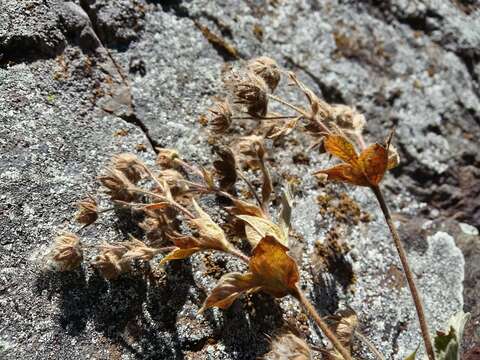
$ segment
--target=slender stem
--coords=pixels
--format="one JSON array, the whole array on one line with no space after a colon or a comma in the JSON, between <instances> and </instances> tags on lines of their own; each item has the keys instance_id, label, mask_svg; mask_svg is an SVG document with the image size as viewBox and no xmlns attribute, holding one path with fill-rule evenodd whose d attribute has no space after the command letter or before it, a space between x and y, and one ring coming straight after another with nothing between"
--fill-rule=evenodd
<instances>
[{"instance_id":1,"label":"slender stem","mask_svg":"<svg viewBox=\"0 0 480 360\"><path fill-rule=\"evenodd\" d=\"M233 249L228 252L229 253L234 256L238 258L247 264L250 262L250 258L237 249Z\"/></svg>"},{"instance_id":2,"label":"slender stem","mask_svg":"<svg viewBox=\"0 0 480 360\"><path fill-rule=\"evenodd\" d=\"M145 190L138 188L132 188L127 190L152 196L159 199L164 202L168 203L169 204L174 208L185 214L188 218L193 219L196 217L191 212L175 201L173 201L164 196L155 193L150 191ZM143 204L146 205L154 205L152 204Z\"/></svg>"},{"instance_id":3,"label":"slender stem","mask_svg":"<svg viewBox=\"0 0 480 360\"><path fill-rule=\"evenodd\" d=\"M403 268L406 279L414 302L426 350L429 360L435 360L435 356L426 319L421 297L417 289L414 278L409 266L406 254L397 231L382 193L378 186L372 186L371 188L375 195L379 203L384 216L390 231Z\"/></svg>"},{"instance_id":4,"label":"slender stem","mask_svg":"<svg viewBox=\"0 0 480 360\"><path fill-rule=\"evenodd\" d=\"M369 340L361 333L357 331L354 331L354 336L356 337L363 342L376 357L379 360L385 360L385 358L383 356Z\"/></svg>"},{"instance_id":5,"label":"slender stem","mask_svg":"<svg viewBox=\"0 0 480 360\"><path fill-rule=\"evenodd\" d=\"M296 115L294 116L279 116L261 117L253 117L249 116L241 117L232 117L232 120L256 120L256 121L260 120L260 121L264 120L268 120L287 119L291 119L299 117Z\"/></svg>"},{"instance_id":6,"label":"slender stem","mask_svg":"<svg viewBox=\"0 0 480 360\"><path fill-rule=\"evenodd\" d=\"M271 94L267 94L268 97L294 110L300 114L307 118L309 118L308 114L302 109L276 96Z\"/></svg>"},{"instance_id":7,"label":"slender stem","mask_svg":"<svg viewBox=\"0 0 480 360\"><path fill-rule=\"evenodd\" d=\"M331 342L338 352L342 355L345 360L354 360L351 356L349 351L345 348L337 337L332 331L324 320L319 315L314 307L306 297L302 291L297 285L297 292L296 296L299 301L312 318L313 318L324 334Z\"/></svg>"},{"instance_id":8,"label":"slender stem","mask_svg":"<svg viewBox=\"0 0 480 360\"><path fill-rule=\"evenodd\" d=\"M237 168L237 173L240 178L246 183L250 191L255 198L258 204L258 205L262 206L262 202L259 197L255 189L251 183L245 176L241 170L242 169Z\"/></svg>"}]
</instances>

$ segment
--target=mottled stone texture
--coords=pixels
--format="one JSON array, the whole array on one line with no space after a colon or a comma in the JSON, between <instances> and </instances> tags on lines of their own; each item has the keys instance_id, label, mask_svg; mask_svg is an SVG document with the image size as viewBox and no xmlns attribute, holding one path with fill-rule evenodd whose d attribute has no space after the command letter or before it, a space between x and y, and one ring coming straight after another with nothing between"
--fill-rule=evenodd
<instances>
[{"instance_id":1,"label":"mottled stone texture","mask_svg":"<svg viewBox=\"0 0 480 360\"><path fill-rule=\"evenodd\" d=\"M7 359L254 359L268 352L268 335L275 335L287 322L306 323L297 305L289 299L275 300L261 293L237 302L227 312L212 310L201 316L196 312L219 275L204 276L207 264L216 264L221 273L242 269L242 265L219 254L204 254L168 265L156 279L125 277L109 284L87 266L68 275L45 272L42 259L53 237L61 230L78 231L86 244L125 239L132 226L123 219L107 214L94 226L81 230L72 220L76 200L98 188L95 179L112 154L131 151L150 162L154 156L152 146L178 147L185 158L206 165L211 155L207 131L196 121L220 88L219 78L224 65L267 54L295 73L329 102L355 105L368 119L367 139L383 138L394 125L402 163L383 183L421 289L432 329L440 327L460 307L473 312L473 320L467 325L465 348L470 357L478 350L479 274L480 178L478 140L480 133L480 13L477 1L234 1L81 0L77 2L1 0L0 9L0 357ZM322 190L310 177L312 170L330 162L325 156L311 154L309 164L292 160L303 149L304 138L297 142L286 142L281 146L268 144L276 171L297 176L302 180L293 215L295 229L301 236L293 251L302 263L303 284L319 311L325 315L349 305L359 313L361 330L389 358L402 359L421 342L415 315L385 224L369 192L335 185ZM315 261L315 242L324 242L334 229L352 249L339 265L354 272L356 283L346 285L343 271L319 274ZM346 191L372 219L368 223L348 224L331 215L321 216L315 198L324 191L338 195ZM240 60L206 39L198 27L205 26L238 49ZM322 345L322 335L312 326L302 333L311 344ZM359 347L358 358L368 358ZM298 94L286 94L293 99L302 99Z\"/></svg>"}]
</instances>

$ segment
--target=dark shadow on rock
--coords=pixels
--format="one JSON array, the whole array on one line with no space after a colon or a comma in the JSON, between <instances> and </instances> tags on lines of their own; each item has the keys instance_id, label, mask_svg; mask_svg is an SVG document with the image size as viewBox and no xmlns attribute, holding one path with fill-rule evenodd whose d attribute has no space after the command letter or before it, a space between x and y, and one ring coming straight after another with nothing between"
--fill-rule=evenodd
<instances>
[{"instance_id":1,"label":"dark shadow on rock","mask_svg":"<svg viewBox=\"0 0 480 360\"><path fill-rule=\"evenodd\" d=\"M76 336L80 334L85 328L88 320L91 301L86 280L84 269L82 268L71 272L53 272L41 273L36 282L36 292L41 293L46 290L50 299L54 294L58 294L60 299L60 309L61 313L59 317L59 322L61 326L69 335Z\"/></svg>"},{"instance_id":2,"label":"dark shadow on rock","mask_svg":"<svg viewBox=\"0 0 480 360\"><path fill-rule=\"evenodd\" d=\"M317 274L314 279L314 285L312 295L311 293L312 299L311 300L316 308L320 315L330 315L335 313L338 309L339 299L336 287L337 282L336 278L329 274Z\"/></svg>"},{"instance_id":3,"label":"dark shadow on rock","mask_svg":"<svg viewBox=\"0 0 480 360\"><path fill-rule=\"evenodd\" d=\"M247 360L252 359L257 359L269 351L269 341L266 335L276 333L280 327L284 324L283 317L283 311L273 297L263 293L252 294L249 302L249 310L241 306L242 302L236 302L227 310L223 313L223 321L219 324L211 324L215 329L216 336L222 343L225 347L225 351L231 354L233 358L239 358ZM205 316L210 322L208 313L212 310L205 311Z\"/></svg>"}]
</instances>

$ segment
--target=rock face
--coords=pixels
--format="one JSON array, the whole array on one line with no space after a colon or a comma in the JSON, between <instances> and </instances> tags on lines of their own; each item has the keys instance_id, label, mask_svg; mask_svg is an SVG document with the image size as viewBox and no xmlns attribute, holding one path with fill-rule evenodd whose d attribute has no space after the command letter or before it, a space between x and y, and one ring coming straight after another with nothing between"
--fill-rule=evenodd
<instances>
[{"instance_id":1,"label":"rock face","mask_svg":"<svg viewBox=\"0 0 480 360\"><path fill-rule=\"evenodd\" d=\"M196 121L220 89L219 75L226 63L266 54L297 75L329 102L355 105L367 116L368 139L376 141L396 125L396 140L403 163L385 181L386 191L423 295L431 330L437 329L461 307L479 317L478 283L480 204L478 137L480 133L480 11L474 1L336 1L262 2L160 1L130 0L64 2L56 0L24 2L5 0L0 5L0 307L0 357L7 359L142 358L179 359L254 359L268 352L268 335L275 335L285 323L306 324L297 305L289 299L275 300L261 293L235 303L229 311L207 311L202 317L196 313L217 278L205 275L205 262L219 263L222 272L242 269L241 265L217 254L201 255L166 266L157 282L129 276L108 284L88 267L66 275L45 272L42 259L53 237L61 230L78 231L86 244L125 239L127 230L122 221L108 214L93 226L82 230L72 221L76 201L99 187L94 180L113 153L135 152L149 162L155 156L152 146L177 147L185 158L207 166L212 155L206 130ZM326 315L349 305L359 314L361 331L389 358L402 359L421 343L416 318L384 221L368 191L335 186L320 189L310 176L313 170L329 163L327 157L311 154L308 164L294 159L305 147L289 142L283 146L269 145L276 170L302 178L293 216L302 268L303 284L319 311ZM337 197L346 191L372 220L355 224L320 212L317 198L326 192ZM357 280L345 283L344 272L318 269L314 255L319 243L325 243L335 232L353 249L334 268L345 269ZM473 355L479 337L473 322L467 326L465 350ZM322 345L321 334L311 325L303 334L311 344ZM205 27L235 48L237 52L205 35ZM359 348L359 358L370 358Z\"/></svg>"}]
</instances>

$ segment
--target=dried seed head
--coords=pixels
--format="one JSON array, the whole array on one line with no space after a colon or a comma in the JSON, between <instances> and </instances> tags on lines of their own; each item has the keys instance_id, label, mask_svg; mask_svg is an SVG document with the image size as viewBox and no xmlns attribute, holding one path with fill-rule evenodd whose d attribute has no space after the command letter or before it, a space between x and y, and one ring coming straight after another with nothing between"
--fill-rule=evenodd
<instances>
[{"instance_id":1,"label":"dried seed head","mask_svg":"<svg viewBox=\"0 0 480 360\"><path fill-rule=\"evenodd\" d=\"M179 187L184 189L185 185L181 184L181 180L184 180L184 176L179 172L177 170L171 169L164 169L166 170L161 170L158 174L158 178L165 181L170 188Z\"/></svg>"},{"instance_id":2,"label":"dried seed head","mask_svg":"<svg viewBox=\"0 0 480 360\"><path fill-rule=\"evenodd\" d=\"M130 270L130 266L129 262L122 259L123 255L129 250L126 247L120 244L104 244L99 248L102 250L95 260L92 264L100 273L105 279L112 280L117 279L119 275Z\"/></svg>"},{"instance_id":3,"label":"dried seed head","mask_svg":"<svg viewBox=\"0 0 480 360\"><path fill-rule=\"evenodd\" d=\"M78 211L75 218L78 223L89 225L96 221L98 217L97 207L97 203L95 199L89 196L78 203Z\"/></svg>"},{"instance_id":4,"label":"dried seed head","mask_svg":"<svg viewBox=\"0 0 480 360\"><path fill-rule=\"evenodd\" d=\"M353 131L360 134L363 130L366 123L365 117L354 109L348 106L344 105L335 105L331 108L330 119L332 121L341 128L345 130Z\"/></svg>"},{"instance_id":5,"label":"dried seed head","mask_svg":"<svg viewBox=\"0 0 480 360\"><path fill-rule=\"evenodd\" d=\"M50 263L53 269L60 271L70 271L79 266L83 258L83 254L80 243L79 239L75 234L69 233L65 233L55 239L55 244L50 254L51 259Z\"/></svg>"},{"instance_id":6,"label":"dried seed head","mask_svg":"<svg viewBox=\"0 0 480 360\"><path fill-rule=\"evenodd\" d=\"M104 187L108 188L107 193L111 196L112 200L132 201L135 197L135 194L131 190L135 186L127 177L124 173L117 169L108 168L104 176L99 177L99 181L101 182Z\"/></svg>"},{"instance_id":7,"label":"dried seed head","mask_svg":"<svg viewBox=\"0 0 480 360\"><path fill-rule=\"evenodd\" d=\"M164 224L158 219L160 218L152 217L146 217L139 225L141 229L143 229L145 233L145 237L149 240L152 241L160 239L162 235L162 227Z\"/></svg>"},{"instance_id":8,"label":"dried seed head","mask_svg":"<svg viewBox=\"0 0 480 360\"><path fill-rule=\"evenodd\" d=\"M311 351L307 343L302 339L298 337L292 333L287 333L277 337L272 341L271 346L271 351L265 355L264 360L308 360L312 359Z\"/></svg>"},{"instance_id":9,"label":"dried seed head","mask_svg":"<svg viewBox=\"0 0 480 360\"><path fill-rule=\"evenodd\" d=\"M214 132L221 133L225 132L230 126L232 122L232 111L230 105L227 100L223 100L225 101L216 102L213 106L208 109L209 113L209 124Z\"/></svg>"},{"instance_id":10,"label":"dried seed head","mask_svg":"<svg viewBox=\"0 0 480 360\"><path fill-rule=\"evenodd\" d=\"M152 260L155 255L159 253L158 249L153 248L149 247L144 243L138 239L132 238L133 239L123 244L129 250L123 255L122 260L126 261L137 260L148 261Z\"/></svg>"},{"instance_id":11,"label":"dried seed head","mask_svg":"<svg viewBox=\"0 0 480 360\"><path fill-rule=\"evenodd\" d=\"M267 93L268 89L267 85L263 79L250 71L244 77L240 79L233 77L227 80L227 85L231 90L234 99L234 103L244 106L248 114L254 117L263 117L266 115L268 106L268 98Z\"/></svg>"},{"instance_id":12,"label":"dried seed head","mask_svg":"<svg viewBox=\"0 0 480 360\"><path fill-rule=\"evenodd\" d=\"M113 156L112 161L112 168L121 171L131 182L135 184L140 180L147 175L147 172L145 166L135 155L127 153L122 154Z\"/></svg>"},{"instance_id":13,"label":"dried seed head","mask_svg":"<svg viewBox=\"0 0 480 360\"><path fill-rule=\"evenodd\" d=\"M250 61L248 65L248 69L254 73L262 78L268 86L273 93L281 79L281 73L276 61L268 57L260 57Z\"/></svg>"},{"instance_id":14,"label":"dried seed head","mask_svg":"<svg viewBox=\"0 0 480 360\"><path fill-rule=\"evenodd\" d=\"M156 159L156 163L160 166L164 168L176 168L177 166L175 159L177 159L180 157L178 152L177 151L173 149L161 148L157 148L158 154Z\"/></svg>"}]
</instances>

